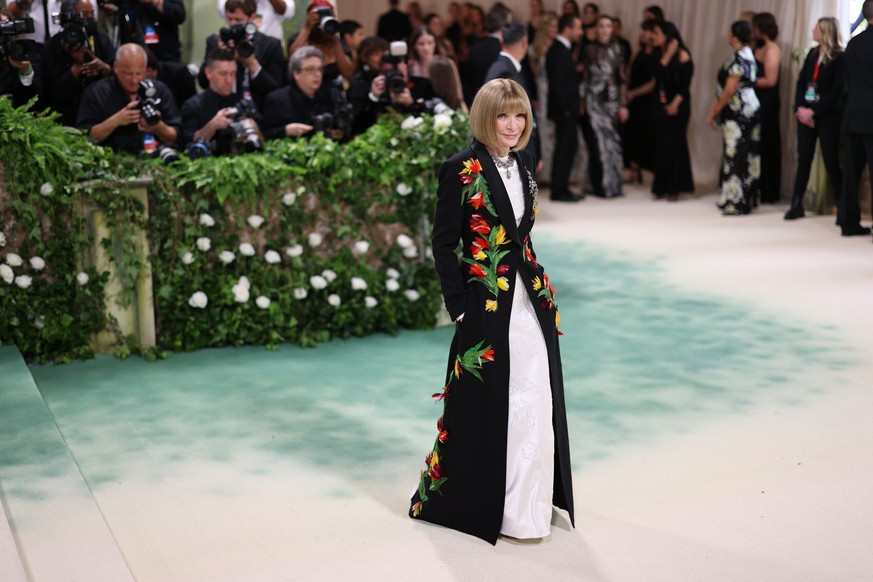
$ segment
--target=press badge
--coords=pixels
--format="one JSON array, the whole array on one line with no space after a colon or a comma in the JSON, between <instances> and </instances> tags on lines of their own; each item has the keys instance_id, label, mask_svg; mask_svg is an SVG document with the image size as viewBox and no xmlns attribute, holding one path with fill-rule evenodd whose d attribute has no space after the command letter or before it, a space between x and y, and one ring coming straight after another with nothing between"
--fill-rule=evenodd
<instances>
[{"instance_id":1,"label":"press badge","mask_svg":"<svg viewBox=\"0 0 873 582\"><path fill-rule=\"evenodd\" d=\"M147 44L157 44L159 41L159 37L157 32L155 28L151 26L146 26L144 32L144 42Z\"/></svg>"},{"instance_id":2,"label":"press badge","mask_svg":"<svg viewBox=\"0 0 873 582\"><path fill-rule=\"evenodd\" d=\"M805 92L805 101L808 103L817 103L819 99L817 94L816 87L814 83L809 83Z\"/></svg>"}]
</instances>

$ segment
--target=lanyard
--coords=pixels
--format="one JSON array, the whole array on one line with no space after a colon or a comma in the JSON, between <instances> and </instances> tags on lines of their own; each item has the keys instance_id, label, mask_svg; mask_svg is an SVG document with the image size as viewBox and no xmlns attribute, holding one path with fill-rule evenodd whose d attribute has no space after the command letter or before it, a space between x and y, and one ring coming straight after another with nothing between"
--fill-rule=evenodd
<instances>
[{"instance_id":1,"label":"lanyard","mask_svg":"<svg viewBox=\"0 0 873 582\"><path fill-rule=\"evenodd\" d=\"M813 74L813 84L817 84L817 79L818 79L821 61L820 55L818 59L817 59Z\"/></svg>"}]
</instances>

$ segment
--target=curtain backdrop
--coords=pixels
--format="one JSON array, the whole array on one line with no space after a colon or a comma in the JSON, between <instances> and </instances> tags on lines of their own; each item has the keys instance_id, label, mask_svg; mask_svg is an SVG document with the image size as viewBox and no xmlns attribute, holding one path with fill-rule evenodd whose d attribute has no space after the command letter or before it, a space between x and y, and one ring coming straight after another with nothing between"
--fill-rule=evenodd
<instances>
[{"instance_id":1,"label":"curtain backdrop","mask_svg":"<svg viewBox=\"0 0 873 582\"><path fill-rule=\"evenodd\" d=\"M701 188L713 187L717 181L721 155L721 138L719 132L711 130L706 124L706 114L714 97L717 70L730 52L726 37L730 25L745 9L773 13L780 27L779 43L783 50L780 86L782 99L783 191L788 193L793 186L796 154L795 138L797 126L792 114L794 86L806 50L812 45L811 30L819 16L838 16L845 28L847 15L839 0L663 0L657 3L650 0L605 0L598 2L603 12L623 19L624 36L635 44L643 8L651 4L661 4L668 18L678 26L695 62L695 72L692 84L692 116L689 131L689 142L695 179ZM370 35L374 32L378 15L387 10L388 2L384 0L338 0L340 18L360 21ZM528 0L502 0L515 11L519 20L528 20ZM435 11L445 16L448 2L444 0L424 0L420 3L425 12ZM559 0L543 0L547 9L558 11L563 2ZM482 0L481 5L486 9L494 2ZM792 59L792 54L799 54L800 63ZM403 0L400 7L404 9L408 2Z\"/></svg>"}]
</instances>

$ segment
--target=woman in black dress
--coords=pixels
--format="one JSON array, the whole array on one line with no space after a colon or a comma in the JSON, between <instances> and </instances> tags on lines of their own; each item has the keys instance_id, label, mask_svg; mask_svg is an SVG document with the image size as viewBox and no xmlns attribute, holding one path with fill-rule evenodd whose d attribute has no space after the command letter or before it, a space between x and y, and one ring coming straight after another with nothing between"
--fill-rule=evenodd
<instances>
[{"instance_id":1,"label":"woman in black dress","mask_svg":"<svg viewBox=\"0 0 873 582\"><path fill-rule=\"evenodd\" d=\"M776 42L779 31L775 18L771 13L764 12L755 14L752 20L753 31L756 41L755 57L757 70L756 91L760 105L761 145L761 162L760 195L762 203L775 203L779 201L781 190L781 143L780 112L781 102L779 93L781 49Z\"/></svg>"},{"instance_id":2,"label":"woman in black dress","mask_svg":"<svg viewBox=\"0 0 873 582\"><path fill-rule=\"evenodd\" d=\"M653 61L653 75L656 80L653 114L655 134L654 178L652 192L656 198L665 198L671 201L677 201L680 192L694 192L694 186L687 137L687 132L691 108L690 85L694 69L694 64L677 28L670 22L655 22L652 37L653 46L663 52L660 59Z\"/></svg>"},{"instance_id":3,"label":"woman in black dress","mask_svg":"<svg viewBox=\"0 0 873 582\"><path fill-rule=\"evenodd\" d=\"M655 108L655 80L652 74L653 63L660 58L661 53L652 46L651 36L654 25L652 21L645 21L641 26L639 48L633 57L629 69L628 89L627 93L629 116L623 137L623 148L627 165L630 169L631 181L642 182L642 169L654 171L654 144L655 135L652 114Z\"/></svg>"},{"instance_id":4,"label":"woman in black dress","mask_svg":"<svg viewBox=\"0 0 873 582\"><path fill-rule=\"evenodd\" d=\"M813 30L813 40L820 43L808 53L797 81L795 96L795 112L798 123L797 137L798 163L791 205L785 216L785 221L804 217L803 198L809 178L817 140L820 140L820 150L833 191L839 196L842 185L842 174L839 157L840 131L842 120L842 96L845 86L843 58L838 21L830 16L818 20Z\"/></svg>"}]
</instances>

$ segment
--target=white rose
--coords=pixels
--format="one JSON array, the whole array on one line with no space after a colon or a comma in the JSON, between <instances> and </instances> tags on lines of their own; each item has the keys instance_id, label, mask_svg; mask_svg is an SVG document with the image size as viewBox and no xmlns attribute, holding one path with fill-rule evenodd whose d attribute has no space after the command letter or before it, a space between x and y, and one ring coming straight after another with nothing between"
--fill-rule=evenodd
<instances>
[{"instance_id":1,"label":"white rose","mask_svg":"<svg viewBox=\"0 0 873 582\"><path fill-rule=\"evenodd\" d=\"M357 241L354 245L354 249L357 254L366 254L369 249L370 244L366 241Z\"/></svg>"},{"instance_id":2,"label":"white rose","mask_svg":"<svg viewBox=\"0 0 873 582\"><path fill-rule=\"evenodd\" d=\"M324 277L317 275L310 277L310 284L314 289L319 290L326 288L328 283Z\"/></svg>"},{"instance_id":3,"label":"white rose","mask_svg":"<svg viewBox=\"0 0 873 582\"><path fill-rule=\"evenodd\" d=\"M301 185L301 186L298 187L296 191L297 195L299 196L303 195L306 191L306 187Z\"/></svg>"},{"instance_id":4,"label":"white rose","mask_svg":"<svg viewBox=\"0 0 873 582\"><path fill-rule=\"evenodd\" d=\"M321 234L317 232L311 232L308 237L308 242L310 246L315 247L319 246L323 242L323 238Z\"/></svg>"},{"instance_id":5,"label":"white rose","mask_svg":"<svg viewBox=\"0 0 873 582\"><path fill-rule=\"evenodd\" d=\"M291 257L294 258L301 256L303 252L303 247L299 243L294 245L290 246L286 249L286 254Z\"/></svg>"},{"instance_id":6,"label":"white rose","mask_svg":"<svg viewBox=\"0 0 873 582\"><path fill-rule=\"evenodd\" d=\"M413 302L417 301L420 297L420 295L418 291L413 289L407 289L404 293L404 294L409 301Z\"/></svg>"},{"instance_id":7,"label":"white rose","mask_svg":"<svg viewBox=\"0 0 873 582\"><path fill-rule=\"evenodd\" d=\"M238 283L232 287L232 291L234 295L234 300L239 303L244 303L248 301L250 297L250 291L248 286L240 285L242 284Z\"/></svg>"},{"instance_id":8,"label":"white rose","mask_svg":"<svg viewBox=\"0 0 873 582\"><path fill-rule=\"evenodd\" d=\"M407 235L402 233L397 236L396 240L396 244L402 248L406 249L414 245L414 241Z\"/></svg>"},{"instance_id":9,"label":"white rose","mask_svg":"<svg viewBox=\"0 0 873 582\"><path fill-rule=\"evenodd\" d=\"M401 181L396 188L396 192L401 196L406 196L411 193L413 189L405 183Z\"/></svg>"},{"instance_id":10,"label":"white rose","mask_svg":"<svg viewBox=\"0 0 873 582\"><path fill-rule=\"evenodd\" d=\"M34 322L34 326L38 329L43 329L45 324L45 321L44 316L40 315L35 318Z\"/></svg>"},{"instance_id":11,"label":"white rose","mask_svg":"<svg viewBox=\"0 0 873 582\"><path fill-rule=\"evenodd\" d=\"M258 215L250 215L247 220L248 224L253 228L257 229L263 224L265 220L262 216Z\"/></svg>"},{"instance_id":12,"label":"white rose","mask_svg":"<svg viewBox=\"0 0 873 582\"><path fill-rule=\"evenodd\" d=\"M404 257L412 259L418 257L418 250L415 246L411 246L403 249L403 253Z\"/></svg>"},{"instance_id":13,"label":"white rose","mask_svg":"<svg viewBox=\"0 0 873 582\"><path fill-rule=\"evenodd\" d=\"M336 294L331 294L328 298L328 303L332 306L336 308L338 308L341 304L341 298Z\"/></svg>"},{"instance_id":14,"label":"white rose","mask_svg":"<svg viewBox=\"0 0 873 582\"><path fill-rule=\"evenodd\" d=\"M255 250L252 244L248 243L241 243L238 248L240 253L245 256L251 256L255 255Z\"/></svg>"},{"instance_id":15,"label":"white rose","mask_svg":"<svg viewBox=\"0 0 873 582\"><path fill-rule=\"evenodd\" d=\"M78 284L83 286L87 284L89 281L89 276L87 273L83 272L79 272L76 277Z\"/></svg>"},{"instance_id":16,"label":"white rose","mask_svg":"<svg viewBox=\"0 0 873 582\"><path fill-rule=\"evenodd\" d=\"M400 274L396 269L392 268L388 268L386 271L386 275L391 279L398 279L400 276Z\"/></svg>"},{"instance_id":17,"label":"white rose","mask_svg":"<svg viewBox=\"0 0 873 582\"><path fill-rule=\"evenodd\" d=\"M401 124L401 128L405 130L415 129L420 126L424 122L423 118L419 117L410 116L405 119Z\"/></svg>"},{"instance_id":18,"label":"white rose","mask_svg":"<svg viewBox=\"0 0 873 582\"><path fill-rule=\"evenodd\" d=\"M388 279L385 284L386 288L389 292L395 292L399 290L400 286L398 282L396 280L392 279Z\"/></svg>"},{"instance_id":19,"label":"white rose","mask_svg":"<svg viewBox=\"0 0 873 582\"><path fill-rule=\"evenodd\" d=\"M268 297L264 296L260 296L256 298L255 302L258 307L262 309L266 309L271 305L271 301Z\"/></svg>"},{"instance_id":20,"label":"white rose","mask_svg":"<svg viewBox=\"0 0 873 582\"><path fill-rule=\"evenodd\" d=\"M54 191L53 185L49 182L45 182L40 188L40 194L44 196L48 196L52 194Z\"/></svg>"},{"instance_id":21,"label":"white rose","mask_svg":"<svg viewBox=\"0 0 873 582\"><path fill-rule=\"evenodd\" d=\"M6 262L9 266L13 267L17 267L22 265L23 261L21 257L17 254L13 253L9 253L6 258Z\"/></svg>"},{"instance_id":22,"label":"white rose","mask_svg":"<svg viewBox=\"0 0 873 582\"><path fill-rule=\"evenodd\" d=\"M308 294L306 289L300 287L295 289L293 293L294 298L298 300L302 300L306 298Z\"/></svg>"},{"instance_id":23,"label":"white rose","mask_svg":"<svg viewBox=\"0 0 873 582\"><path fill-rule=\"evenodd\" d=\"M228 264L234 261L235 257L234 253L226 250L221 252L218 256L219 260L224 264Z\"/></svg>"},{"instance_id":24,"label":"white rose","mask_svg":"<svg viewBox=\"0 0 873 582\"><path fill-rule=\"evenodd\" d=\"M193 253L189 251L190 252L187 252L183 255L182 260L183 264L188 265L192 264L194 261L194 257Z\"/></svg>"},{"instance_id":25,"label":"white rose","mask_svg":"<svg viewBox=\"0 0 873 582\"><path fill-rule=\"evenodd\" d=\"M33 270L42 270L45 266L45 262L40 256L36 256L29 259L30 265Z\"/></svg>"},{"instance_id":26,"label":"white rose","mask_svg":"<svg viewBox=\"0 0 873 582\"><path fill-rule=\"evenodd\" d=\"M434 129L438 132L443 132L450 128L452 124L451 116L444 113L439 113L434 116L433 120L434 124Z\"/></svg>"},{"instance_id":27,"label":"white rose","mask_svg":"<svg viewBox=\"0 0 873 582\"><path fill-rule=\"evenodd\" d=\"M396 148L399 144L399 140L396 138L391 137L390 142L389 142L391 146Z\"/></svg>"},{"instance_id":28,"label":"white rose","mask_svg":"<svg viewBox=\"0 0 873 582\"><path fill-rule=\"evenodd\" d=\"M276 264L281 262L281 257L277 251L273 250L268 250L264 256L264 260L269 264Z\"/></svg>"},{"instance_id":29,"label":"white rose","mask_svg":"<svg viewBox=\"0 0 873 582\"><path fill-rule=\"evenodd\" d=\"M7 240L5 234L2 232L0 232L0 247L5 247Z\"/></svg>"},{"instance_id":30,"label":"white rose","mask_svg":"<svg viewBox=\"0 0 873 582\"><path fill-rule=\"evenodd\" d=\"M351 286L353 290L366 290L368 285L364 279L359 277L352 277L351 282Z\"/></svg>"},{"instance_id":31,"label":"white rose","mask_svg":"<svg viewBox=\"0 0 873 582\"><path fill-rule=\"evenodd\" d=\"M291 206L296 202L297 194L293 192L286 192L283 196L282 203L287 206Z\"/></svg>"},{"instance_id":32,"label":"white rose","mask_svg":"<svg viewBox=\"0 0 873 582\"><path fill-rule=\"evenodd\" d=\"M208 251L211 247L211 240L207 237L201 237L196 240L196 247L201 251Z\"/></svg>"},{"instance_id":33,"label":"white rose","mask_svg":"<svg viewBox=\"0 0 873 582\"><path fill-rule=\"evenodd\" d=\"M206 213L201 213L199 219L200 224L204 226L211 227L215 225L214 219L210 215Z\"/></svg>"},{"instance_id":34,"label":"white rose","mask_svg":"<svg viewBox=\"0 0 873 582\"><path fill-rule=\"evenodd\" d=\"M378 300L371 296L366 296L364 299L366 307L370 309L375 308L378 304Z\"/></svg>"},{"instance_id":35,"label":"white rose","mask_svg":"<svg viewBox=\"0 0 873 582\"><path fill-rule=\"evenodd\" d=\"M239 279L237 284L247 289L251 289L251 284L249 280L246 276L241 276Z\"/></svg>"},{"instance_id":36,"label":"white rose","mask_svg":"<svg viewBox=\"0 0 873 582\"><path fill-rule=\"evenodd\" d=\"M11 267L5 264L0 264L0 278L2 278L6 284L11 284L14 279L14 273Z\"/></svg>"},{"instance_id":37,"label":"white rose","mask_svg":"<svg viewBox=\"0 0 873 582\"><path fill-rule=\"evenodd\" d=\"M337 275L334 271L330 269L327 269L322 272L322 275L327 281L332 283L337 277Z\"/></svg>"},{"instance_id":38,"label":"white rose","mask_svg":"<svg viewBox=\"0 0 873 582\"><path fill-rule=\"evenodd\" d=\"M208 303L208 298L206 294L201 291L197 291L190 297L188 302L191 307L202 309L206 307Z\"/></svg>"},{"instance_id":39,"label":"white rose","mask_svg":"<svg viewBox=\"0 0 873 582\"><path fill-rule=\"evenodd\" d=\"M14 279L16 285L23 289L30 287L32 280L31 276L25 275L20 275Z\"/></svg>"},{"instance_id":40,"label":"white rose","mask_svg":"<svg viewBox=\"0 0 873 582\"><path fill-rule=\"evenodd\" d=\"M441 102L437 102L434 108L435 117L441 115L443 115L451 119L452 114L453 110L444 102L440 101ZM435 126L436 124L436 118L435 120Z\"/></svg>"}]
</instances>

